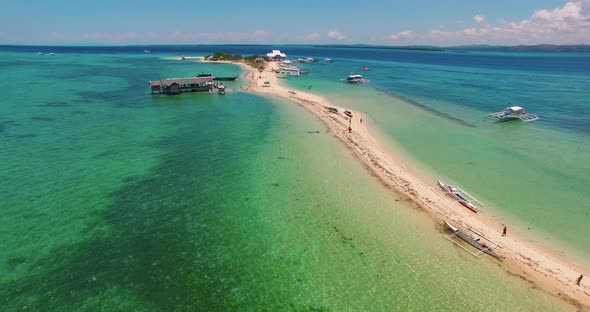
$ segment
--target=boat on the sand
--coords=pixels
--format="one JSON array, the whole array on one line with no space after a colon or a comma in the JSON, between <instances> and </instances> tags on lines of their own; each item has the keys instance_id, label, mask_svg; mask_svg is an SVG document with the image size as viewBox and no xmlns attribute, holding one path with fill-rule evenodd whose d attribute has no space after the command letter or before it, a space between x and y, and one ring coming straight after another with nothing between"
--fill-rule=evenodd
<instances>
[{"instance_id":1,"label":"boat on the sand","mask_svg":"<svg viewBox=\"0 0 590 312\"><path fill-rule=\"evenodd\" d=\"M475 199L464 191L457 187L448 185L437 179L437 183L440 188L448 195L473 212L476 213L478 212L478 208L470 202L469 198Z\"/></svg>"},{"instance_id":2,"label":"boat on the sand","mask_svg":"<svg viewBox=\"0 0 590 312\"><path fill-rule=\"evenodd\" d=\"M479 258L479 254L483 253L487 254L499 260L503 260L503 257L496 253L488 244L489 243L496 244L491 241L487 242L478 237L473 236L465 232L460 230L456 227L445 221L446 226L453 234L447 237L447 239L454 243L463 248L467 251L474 256ZM473 253L465 248L454 240L451 238L456 236L469 244L480 251L476 253Z\"/></svg>"}]
</instances>

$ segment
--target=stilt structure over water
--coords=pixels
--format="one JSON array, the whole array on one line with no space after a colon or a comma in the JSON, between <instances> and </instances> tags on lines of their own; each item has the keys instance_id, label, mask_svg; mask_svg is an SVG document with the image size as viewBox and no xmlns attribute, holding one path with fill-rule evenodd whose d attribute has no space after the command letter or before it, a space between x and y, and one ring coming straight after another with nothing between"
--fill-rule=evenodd
<instances>
[{"instance_id":1,"label":"stilt structure over water","mask_svg":"<svg viewBox=\"0 0 590 312\"><path fill-rule=\"evenodd\" d=\"M150 88L152 94L160 94L173 95L182 93L187 92L208 92L212 90L214 86L213 82L213 78L210 76L200 76L202 77L182 78L172 78L160 80L153 81L149 81Z\"/></svg>"}]
</instances>

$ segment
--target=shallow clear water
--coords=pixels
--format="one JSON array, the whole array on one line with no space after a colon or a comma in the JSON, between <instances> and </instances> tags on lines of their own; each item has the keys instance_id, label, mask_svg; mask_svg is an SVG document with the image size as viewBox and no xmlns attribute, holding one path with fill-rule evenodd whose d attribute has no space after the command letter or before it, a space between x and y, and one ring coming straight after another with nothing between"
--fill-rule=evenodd
<instances>
[{"instance_id":1,"label":"shallow clear water","mask_svg":"<svg viewBox=\"0 0 590 312\"><path fill-rule=\"evenodd\" d=\"M238 73L238 67L165 60L163 55L101 54L61 54L49 59L29 53L0 53L3 71L0 83L15 82L20 86L4 94L0 110L1 177L0 256L0 299L5 310L63 311L68 310L193 310L394 311L503 311L558 310L564 308L558 300L545 295L519 279L508 276L491 261L478 261L449 243L424 213L380 185L313 116L296 105L240 92L228 92L225 97L214 94L188 94L172 97L149 95L146 80L172 76L185 76L197 72ZM231 89L238 90L240 82L228 84Z\"/></svg>"},{"instance_id":2,"label":"shallow clear water","mask_svg":"<svg viewBox=\"0 0 590 312\"><path fill-rule=\"evenodd\" d=\"M455 61L444 64L434 56L428 61L399 60L392 55L392 61L337 59L333 64L319 63L305 65L311 70L309 76L287 79L291 86L323 93L336 103L362 111L392 147L407 154L436 175L454 181L485 204L483 211L498 216L510 226L514 225L531 232L544 243L548 243L561 252L580 261L588 262L590 243L586 238L590 233L587 226L590 221L589 199L590 179L590 91L586 86L590 85L589 55L549 54L532 55L513 53L482 54L468 55L463 63ZM489 113L501 110L509 103L515 103L540 116L541 120L531 123L516 122L498 123L484 117ZM341 84L337 77L345 77L351 71L362 74L371 81L363 86ZM370 67L369 71L358 70L362 66ZM429 58L421 54L420 60Z\"/></svg>"}]
</instances>

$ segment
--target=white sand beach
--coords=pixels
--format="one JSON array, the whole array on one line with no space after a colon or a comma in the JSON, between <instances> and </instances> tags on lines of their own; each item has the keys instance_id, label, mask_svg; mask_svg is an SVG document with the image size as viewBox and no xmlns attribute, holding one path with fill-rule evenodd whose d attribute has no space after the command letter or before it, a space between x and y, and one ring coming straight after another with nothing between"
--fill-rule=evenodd
<instances>
[{"instance_id":1,"label":"white sand beach","mask_svg":"<svg viewBox=\"0 0 590 312\"><path fill-rule=\"evenodd\" d=\"M590 271L575 264L561 256L555 251L534 242L520 229L510 227L507 237L502 236L503 224L486 212L473 213L437 189L435 177L417 173L404 164L402 157L379 142L367 122L371 118L359 112L337 105L316 94L299 90L292 90L284 86L271 69L279 65L272 62L266 64L264 71L260 72L255 68L239 62L246 70L247 85L242 86L244 90L287 99L305 108L320 118L331 133L346 145L356 157L390 189L403 194L409 198L419 207L431 215L440 227L441 235L450 235L443 225L445 220L467 231L471 229L480 233L503 247L495 249L506 258L501 262L482 254L482 261L495 261L510 275L516 276L530 282L532 287L538 287L574 305L579 309L590 309L590 277L585 277L579 287L575 281L582 272L586 276ZM350 118L344 114L345 109L350 111L354 117ZM328 110L333 107L337 112ZM349 125L352 130L349 134Z\"/></svg>"}]
</instances>

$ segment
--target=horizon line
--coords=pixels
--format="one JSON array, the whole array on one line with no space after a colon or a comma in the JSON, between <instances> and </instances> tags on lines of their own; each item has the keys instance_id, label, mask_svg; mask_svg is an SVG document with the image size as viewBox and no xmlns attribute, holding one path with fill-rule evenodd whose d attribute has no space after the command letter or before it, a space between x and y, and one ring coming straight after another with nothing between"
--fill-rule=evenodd
<instances>
[{"instance_id":1,"label":"horizon line","mask_svg":"<svg viewBox=\"0 0 590 312\"><path fill-rule=\"evenodd\" d=\"M473 44L451 45L418 44L400 45L389 45L377 44L355 43L344 44L340 43L310 43L306 44L302 43L278 43L274 44L246 43L221 43L217 44L213 43L197 44L186 43L176 44L165 44L161 43L147 44L101 44L97 43L93 44L16 44L0 43L0 46L13 47L130 47L163 46L170 47L177 46L181 47L194 46L328 46L333 47L337 46L346 47L352 47L356 46L371 47L399 48L418 47L441 48L472 47L522 47L545 46L567 47L576 46L590 46L590 44L585 43L567 44L538 43L536 44L520 44L512 45L500 44L496 45L488 44Z\"/></svg>"}]
</instances>

